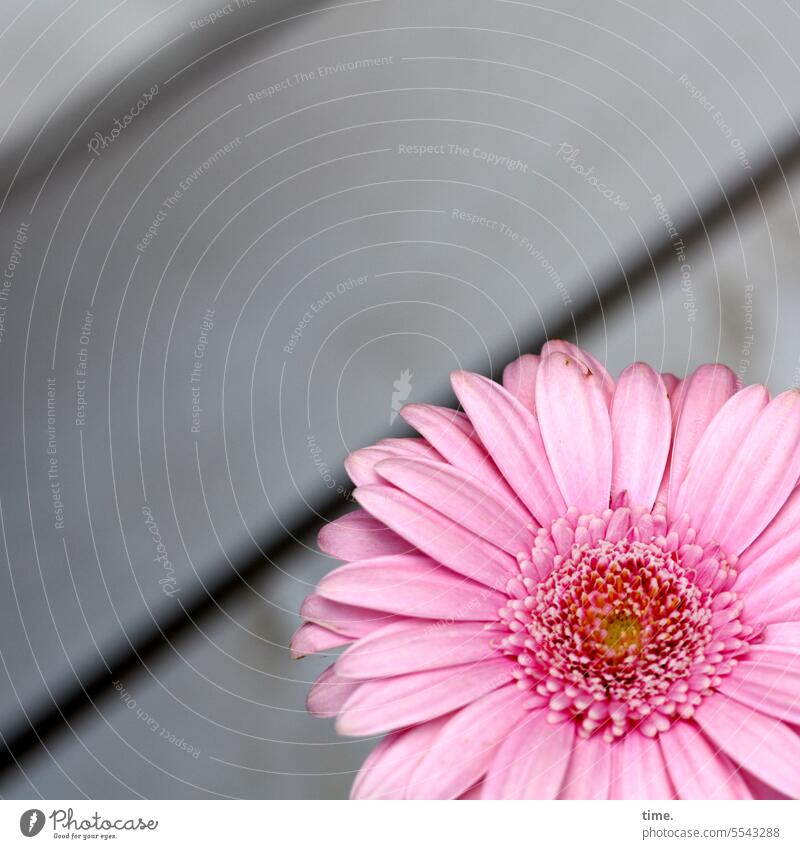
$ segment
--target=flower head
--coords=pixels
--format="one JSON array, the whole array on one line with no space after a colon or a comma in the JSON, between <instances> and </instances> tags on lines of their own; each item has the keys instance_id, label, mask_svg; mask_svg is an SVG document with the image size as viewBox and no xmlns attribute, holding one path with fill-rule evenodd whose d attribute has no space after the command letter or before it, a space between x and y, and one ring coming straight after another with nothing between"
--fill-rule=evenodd
<instances>
[{"instance_id":1,"label":"flower head","mask_svg":"<svg viewBox=\"0 0 800 849\"><path fill-rule=\"evenodd\" d=\"M800 392L790 391L771 399L763 385L744 388L724 365L705 365L683 380L636 362L615 382L596 358L566 342L548 342L539 356L524 355L505 369L502 386L475 374L455 372L452 384L464 413L413 403L400 412L422 438L389 439L350 455L347 464L361 508L324 527L319 540L322 551L349 562L326 575L301 609L306 620L292 641L296 656L350 645L318 680L309 694L309 710L320 716L336 716L341 735L385 735L356 778L353 796L427 798L750 798L759 793L800 797L800 428Z\"/></svg>"}]
</instances>

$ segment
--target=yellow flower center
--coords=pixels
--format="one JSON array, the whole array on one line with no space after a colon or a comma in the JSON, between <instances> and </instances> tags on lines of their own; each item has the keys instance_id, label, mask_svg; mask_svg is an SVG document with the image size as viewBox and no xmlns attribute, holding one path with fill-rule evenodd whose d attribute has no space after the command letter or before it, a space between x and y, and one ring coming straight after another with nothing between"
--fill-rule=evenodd
<instances>
[{"instance_id":1,"label":"yellow flower center","mask_svg":"<svg viewBox=\"0 0 800 849\"><path fill-rule=\"evenodd\" d=\"M610 619L605 625L606 636L604 641L606 645L618 654L624 654L630 647L640 648L640 642L641 624L636 617L626 615Z\"/></svg>"}]
</instances>

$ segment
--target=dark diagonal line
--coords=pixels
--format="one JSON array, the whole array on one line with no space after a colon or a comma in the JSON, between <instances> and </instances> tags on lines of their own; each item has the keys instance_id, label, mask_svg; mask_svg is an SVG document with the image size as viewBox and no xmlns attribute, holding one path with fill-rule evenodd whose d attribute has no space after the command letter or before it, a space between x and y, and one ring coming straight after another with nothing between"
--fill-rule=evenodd
<instances>
[{"instance_id":1,"label":"dark diagonal line","mask_svg":"<svg viewBox=\"0 0 800 849\"><path fill-rule=\"evenodd\" d=\"M129 678L165 654L173 641L191 633L234 596L248 591L250 582L264 572L270 562L291 550L297 538L308 536L320 523L320 518L309 510L304 517L287 529L279 541L268 541L262 548L268 559L258 552L242 562L234 572L229 571L217 581L200 589L179 611L155 626L147 637L131 642L117 657L106 658L106 665L100 662L98 672L85 683L77 682L59 701L40 711L3 740L5 748L0 749L0 773L15 767L15 761L86 712L96 700L110 694L113 680ZM793 136L776 151L775 156L734 183L725 193L679 224L678 229L687 249L704 244L711 231L733 220L733 216L758 203L758 196L787 182L786 175L800 165L800 138ZM601 305L605 314L620 308L653 277L654 273L674 260L673 240L664 238L621 267L596 287L600 295L586 299L565 320L536 332L524 342L526 350L536 350L549 338L570 338L598 317ZM345 503L341 497L333 497L318 504L319 514L331 519L345 508ZM517 350L498 351L498 359L512 359Z\"/></svg>"},{"instance_id":2,"label":"dark diagonal line","mask_svg":"<svg viewBox=\"0 0 800 849\"><path fill-rule=\"evenodd\" d=\"M73 686L57 703L53 702L8 735L0 735L3 745L0 751L0 775L16 767L16 762L41 743L85 714L96 701L114 691L113 682L122 681L150 666L166 653L175 641L196 631L225 605L252 590L252 583L258 580L267 568L296 545L296 539L313 532L321 519L309 510L309 516L297 524L276 543L263 547L268 559L259 554L250 558L232 574L229 570L216 581L209 581L172 615L153 625L151 632L140 640L129 640L125 647L98 661L98 671L83 682L76 679ZM329 500L318 512L328 520L340 513L344 505L338 498Z\"/></svg>"}]
</instances>

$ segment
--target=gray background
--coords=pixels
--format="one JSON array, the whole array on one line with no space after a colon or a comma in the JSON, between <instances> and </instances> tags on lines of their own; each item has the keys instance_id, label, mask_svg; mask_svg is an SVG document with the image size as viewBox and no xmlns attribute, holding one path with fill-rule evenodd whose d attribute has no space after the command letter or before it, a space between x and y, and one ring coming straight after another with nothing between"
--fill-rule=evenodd
<instances>
[{"instance_id":1,"label":"gray background","mask_svg":"<svg viewBox=\"0 0 800 849\"><path fill-rule=\"evenodd\" d=\"M332 562L315 550L315 527L350 487L340 463L350 450L404 429L391 418L393 381L411 371L411 401L453 402L446 375L461 366L497 377L513 355L566 330L616 371L635 358L681 375L707 359L727 362L747 382L766 382L774 391L800 382L797 192L800 12L791 2L528 2L387 0L343 3L245 3L201 27L198 22L224 2L6 2L0 21L0 263L20 258L10 282L0 351L2 387L0 609L0 733L7 748L0 784L3 797L341 797L373 741L347 741L304 713L304 695L325 659L289 660L287 647L301 599ZM47 387L54 386L55 445L65 527L56 527L49 475ZM191 374L205 311L214 310L199 382L199 432L192 432ZM142 508L151 509L174 571L173 595L166 595ZM98 156L87 147L95 133L105 134L156 84L155 97ZM86 423L76 425L76 366L86 348ZM146 724L145 714L201 754L165 742ZM574 170L576 164L598 176L616 204ZM497 222L494 229L460 220L454 210ZM148 246L137 248L160 209L163 219ZM214 161L175 199L176 189L211 157ZM480 152L514 160L513 170L485 160ZM80 341L87 310L94 316L89 342ZM13 248L19 226L28 225L18 258ZM436 146L425 156L407 152L414 146ZM116 676L129 701L108 684ZM342 292L336 284L366 278ZM672 248L683 238L686 259Z\"/></svg>"}]
</instances>

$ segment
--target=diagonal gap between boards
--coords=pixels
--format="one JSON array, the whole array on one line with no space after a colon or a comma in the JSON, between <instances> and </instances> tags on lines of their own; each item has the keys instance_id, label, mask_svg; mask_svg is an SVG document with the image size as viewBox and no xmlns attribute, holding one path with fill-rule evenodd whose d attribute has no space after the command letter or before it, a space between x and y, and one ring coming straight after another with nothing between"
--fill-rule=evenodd
<instances>
[{"instance_id":1,"label":"diagonal gap between boards","mask_svg":"<svg viewBox=\"0 0 800 849\"><path fill-rule=\"evenodd\" d=\"M243 558L232 572L225 568L217 581L203 586L171 616L160 622L154 622L149 634L138 640L129 640L104 661L99 658L96 672L68 688L52 703L33 716L21 718L15 731L2 739L3 747L0 751L0 775L14 768L20 759L54 735L67 729L72 721L88 711L99 700L111 695L114 680L149 671L149 665L169 650L173 641L188 636L234 597L249 590L249 582L272 561L289 551L297 538L309 535L325 521L345 511L346 503L339 495L312 504L317 513L307 511L277 540L265 534L261 550ZM758 204L760 195L783 185L788 188L788 175L800 166L800 137L793 133L763 162L700 209L679 222L678 229L687 248L700 244L737 215ZM537 350L548 338L575 338L579 331L597 318L601 307L605 315L619 309L657 273L674 259L673 241L667 236L650 245L598 284L599 297L587 298L564 320L523 340L523 350ZM503 362L518 356L518 349L510 347L494 353Z\"/></svg>"}]
</instances>

